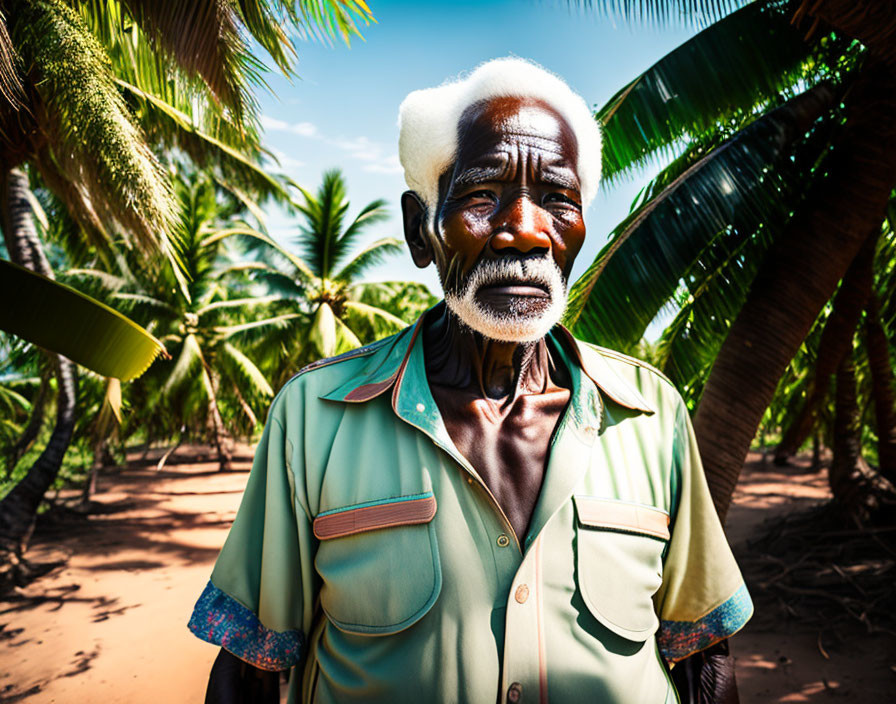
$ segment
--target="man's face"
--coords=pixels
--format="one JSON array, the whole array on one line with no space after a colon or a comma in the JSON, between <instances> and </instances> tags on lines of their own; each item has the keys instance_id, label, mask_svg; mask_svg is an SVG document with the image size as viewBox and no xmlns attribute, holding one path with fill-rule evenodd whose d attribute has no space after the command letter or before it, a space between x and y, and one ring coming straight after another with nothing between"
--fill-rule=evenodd
<instances>
[{"instance_id":1,"label":"man's face","mask_svg":"<svg viewBox=\"0 0 896 704\"><path fill-rule=\"evenodd\" d=\"M556 111L539 100L516 98L497 98L468 109L460 120L457 159L440 181L440 205L437 217L447 265L440 273L448 305L466 325L493 339L516 341L536 340L542 337L562 316L566 302L566 287L572 264L583 243L585 232L577 170L578 148L572 129Z\"/></svg>"}]
</instances>

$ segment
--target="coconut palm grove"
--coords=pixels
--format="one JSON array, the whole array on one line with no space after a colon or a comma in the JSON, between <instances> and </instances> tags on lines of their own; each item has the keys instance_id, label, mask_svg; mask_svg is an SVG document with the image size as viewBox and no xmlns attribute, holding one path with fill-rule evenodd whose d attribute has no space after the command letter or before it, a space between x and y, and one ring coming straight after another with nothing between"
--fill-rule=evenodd
<instances>
[{"instance_id":1,"label":"coconut palm grove","mask_svg":"<svg viewBox=\"0 0 896 704\"><path fill-rule=\"evenodd\" d=\"M168 579L184 605L196 596L198 580L170 576L175 566L207 573L235 511L270 404L284 383L311 362L352 350L405 329L442 298L438 286L419 282L395 216L400 190L354 198L356 173L334 139L331 164L312 177L290 174L304 141L287 154L269 144L273 121L262 113L281 81L290 81L301 109L304 53L319 45L351 66L355 46L374 47L396 11L412 22L416 5L339 0L0 0L0 532L0 701L191 701L202 695L213 652L188 644L196 669L152 695L156 675L132 665L144 694L116 694L111 653L131 640L99 630L144 610L114 579ZM645 360L669 378L687 402L715 508L723 520L755 603L755 618L732 643L743 702L896 701L896 136L896 4L869 0L591 0L566 3L495 3L494 13L533 12L582 25L581 32L665 33L687 27L687 37L634 74L614 75L610 94L584 95L604 133L602 196L608 203L627 193L627 214L610 227L589 225L589 237L601 242L571 281L565 324L578 338ZM199 527L212 532L206 547L187 550L185 536ZM440 7L443 13L491 12L486 2ZM52 647L40 628L65 631ZM170 639L191 638L181 626Z\"/></svg>"}]
</instances>

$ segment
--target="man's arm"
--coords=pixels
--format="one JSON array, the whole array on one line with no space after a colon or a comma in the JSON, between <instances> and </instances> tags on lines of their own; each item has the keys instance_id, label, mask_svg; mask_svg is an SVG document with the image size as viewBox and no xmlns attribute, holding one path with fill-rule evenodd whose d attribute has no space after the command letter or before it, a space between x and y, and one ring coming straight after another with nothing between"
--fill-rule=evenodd
<instances>
[{"instance_id":1,"label":"man's arm","mask_svg":"<svg viewBox=\"0 0 896 704\"><path fill-rule=\"evenodd\" d=\"M736 685L734 659L729 653L728 643L726 639L677 663L670 673L682 704L740 704Z\"/></svg>"},{"instance_id":2,"label":"man's arm","mask_svg":"<svg viewBox=\"0 0 896 704\"><path fill-rule=\"evenodd\" d=\"M204 704L278 704L280 700L279 691L279 672L260 669L241 660L222 647L211 669Z\"/></svg>"}]
</instances>

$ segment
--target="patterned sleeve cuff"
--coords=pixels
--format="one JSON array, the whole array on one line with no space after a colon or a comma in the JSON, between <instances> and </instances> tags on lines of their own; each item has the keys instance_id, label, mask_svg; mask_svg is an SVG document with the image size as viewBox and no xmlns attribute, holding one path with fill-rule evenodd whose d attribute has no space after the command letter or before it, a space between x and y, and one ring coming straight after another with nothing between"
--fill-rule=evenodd
<instances>
[{"instance_id":1,"label":"patterned sleeve cuff","mask_svg":"<svg viewBox=\"0 0 896 704\"><path fill-rule=\"evenodd\" d=\"M272 671L287 670L299 662L302 651L303 637L302 632L293 630L280 632L265 628L252 611L216 587L209 581L195 605L188 627L199 639L221 646L241 659L261 669Z\"/></svg>"},{"instance_id":2,"label":"patterned sleeve cuff","mask_svg":"<svg viewBox=\"0 0 896 704\"><path fill-rule=\"evenodd\" d=\"M745 584L741 587L728 599L696 622L662 620L657 638L660 652L668 662L677 662L695 653L705 649L734 634L744 626L753 613L753 605Z\"/></svg>"}]
</instances>

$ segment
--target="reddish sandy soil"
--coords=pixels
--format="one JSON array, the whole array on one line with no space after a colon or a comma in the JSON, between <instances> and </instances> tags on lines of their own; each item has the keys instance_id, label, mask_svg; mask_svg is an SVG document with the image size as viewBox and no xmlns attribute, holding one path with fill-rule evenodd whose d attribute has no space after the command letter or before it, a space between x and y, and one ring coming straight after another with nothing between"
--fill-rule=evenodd
<instances>
[{"instance_id":1,"label":"reddish sandy soil","mask_svg":"<svg viewBox=\"0 0 896 704\"><path fill-rule=\"evenodd\" d=\"M96 499L101 510L84 519L42 524L33 541L29 558L36 562L65 559L66 563L0 604L0 702L25 702L154 704L203 701L206 678L217 649L194 638L185 627L194 601L204 585L239 502L250 460L249 450L243 447L233 472L220 474L201 455L202 449L187 449L161 472L136 464L103 475ZM742 702L896 702L896 655L875 640L857 637L835 645L825 644L826 659L818 646L818 634L775 616L766 619L760 614L731 643L737 662ZM824 475L765 467L752 455L742 478L729 519L731 542L741 551L766 519L823 501L828 497Z\"/></svg>"}]
</instances>

